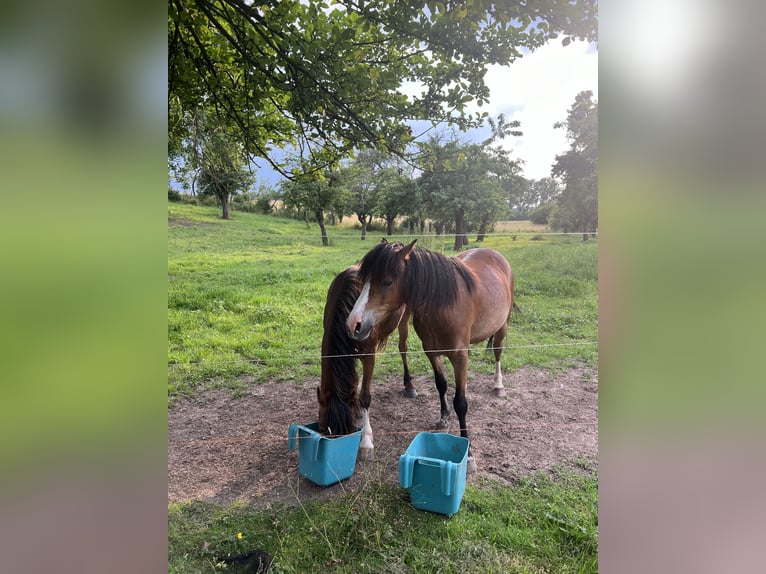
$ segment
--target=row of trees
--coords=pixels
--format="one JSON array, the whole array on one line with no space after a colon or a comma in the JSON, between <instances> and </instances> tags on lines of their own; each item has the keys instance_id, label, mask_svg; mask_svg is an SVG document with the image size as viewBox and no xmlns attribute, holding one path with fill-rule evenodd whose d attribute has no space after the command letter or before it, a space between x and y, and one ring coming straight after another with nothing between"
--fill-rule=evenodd
<instances>
[{"instance_id":1,"label":"row of trees","mask_svg":"<svg viewBox=\"0 0 766 574\"><path fill-rule=\"evenodd\" d=\"M397 218L406 218L411 230L417 226L423 232L427 220L437 233L455 232L455 251L468 244L467 233L476 231L479 242L498 220L511 216L529 217L537 223L550 223L554 229L582 232L585 240L597 228L597 103L593 101L591 92L582 92L577 96L566 120L556 126L567 131L571 149L557 157L552 169L552 177L529 181L520 175L522 165L496 142L509 135L520 135L518 123L505 121L502 116L491 124L492 136L479 144L461 141L456 132L434 136L417 145L419 169L399 158L371 149L360 151L353 161L341 162L338 168L319 172L301 164L306 159L294 158L295 177L284 180L278 193L269 199L281 199L287 208L318 224L324 245L328 243L325 221L354 215L361 226L361 238L366 239L367 227L375 216L384 219L390 236ZM230 160L237 155L239 143L219 128L205 128L202 121L187 142L189 162L177 173L193 193L197 184L201 192L216 196L222 205L224 218L228 218L229 201L238 189L244 189L253 181L246 167Z\"/></svg>"}]
</instances>

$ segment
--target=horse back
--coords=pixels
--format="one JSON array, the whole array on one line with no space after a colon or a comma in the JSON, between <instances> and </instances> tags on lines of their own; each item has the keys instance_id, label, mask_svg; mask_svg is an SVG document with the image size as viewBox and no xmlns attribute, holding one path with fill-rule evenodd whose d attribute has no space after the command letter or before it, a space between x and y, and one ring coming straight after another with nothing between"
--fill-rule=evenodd
<instances>
[{"instance_id":1,"label":"horse back","mask_svg":"<svg viewBox=\"0 0 766 574\"><path fill-rule=\"evenodd\" d=\"M476 291L473 297L473 320L471 328L471 343L478 342L486 339L497 331L508 320L514 301L514 282L512 268L504 256L495 250L481 248L467 250L456 257L469 269L475 279Z\"/></svg>"}]
</instances>

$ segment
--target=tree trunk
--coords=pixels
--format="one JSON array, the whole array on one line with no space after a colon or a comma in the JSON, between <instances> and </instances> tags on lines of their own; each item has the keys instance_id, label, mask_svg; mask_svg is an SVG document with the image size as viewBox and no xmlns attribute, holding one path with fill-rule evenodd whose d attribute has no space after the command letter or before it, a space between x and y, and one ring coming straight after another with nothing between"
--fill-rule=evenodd
<instances>
[{"instance_id":1,"label":"tree trunk","mask_svg":"<svg viewBox=\"0 0 766 574\"><path fill-rule=\"evenodd\" d=\"M463 246L468 244L467 238L465 234L465 219L463 210L458 210L455 214L455 234L454 251L462 251Z\"/></svg>"},{"instance_id":2,"label":"tree trunk","mask_svg":"<svg viewBox=\"0 0 766 574\"><path fill-rule=\"evenodd\" d=\"M330 222L331 226L335 226L336 224L336 219L334 209L331 209L330 214Z\"/></svg>"},{"instance_id":3,"label":"tree trunk","mask_svg":"<svg viewBox=\"0 0 766 574\"><path fill-rule=\"evenodd\" d=\"M366 215L361 215L357 214L357 218L361 225L361 240L365 240L366 239L367 231L367 219Z\"/></svg>"},{"instance_id":4,"label":"tree trunk","mask_svg":"<svg viewBox=\"0 0 766 574\"><path fill-rule=\"evenodd\" d=\"M221 201L222 207L222 214L224 220L230 220L230 207L229 202L230 196L228 193L224 193L219 196L219 200Z\"/></svg>"},{"instance_id":5,"label":"tree trunk","mask_svg":"<svg viewBox=\"0 0 766 574\"><path fill-rule=\"evenodd\" d=\"M583 226L583 231L582 229L583 237L583 241L587 241L589 238L589 234L587 230L587 227Z\"/></svg>"},{"instance_id":6,"label":"tree trunk","mask_svg":"<svg viewBox=\"0 0 766 574\"><path fill-rule=\"evenodd\" d=\"M443 222L438 222L434 224L435 230L435 234L438 236L442 235L443 229L444 231L444 226Z\"/></svg>"},{"instance_id":7,"label":"tree trunk","mask_svg":"<svg viewBox=\"0 0 766 574\"><path fill-rule=\"evenodd\" d=\"M328 246L328 239L325 225L324 218L323 210L319 209L316 213L316 220L320 228L322 239L322 246Z\"/></svg>"},{"instance_id":8,"label":"tree trunk","mask_svg":"<svg viewBox=\"0 0 766 574\"><path fill-rule=\"evenodd\" d=\"M387 229L387 235L390 236L392 235L393 231L394 218L392 218L386 217Z\"/></svg>"},{"instance_id":9,"label":"tree trunk","mask_svg":"<svg viewBox=\"0 0 766 574\"><path fill-rule=\"evenodd\" d=\"M487 222L482 222L478 231L476 242L480 242L484 240L486 235L487 226Z\"/></svg>"}]
</instances>

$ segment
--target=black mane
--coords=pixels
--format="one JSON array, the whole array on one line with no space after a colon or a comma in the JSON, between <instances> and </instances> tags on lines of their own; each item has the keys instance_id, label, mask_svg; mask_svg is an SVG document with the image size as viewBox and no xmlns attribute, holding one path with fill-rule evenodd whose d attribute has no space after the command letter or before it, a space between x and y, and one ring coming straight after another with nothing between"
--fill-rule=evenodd
<instances>
[{"instance_id":1,"label":"black mane","mask_svg":"<svg viewBox=\"0 0 766 574\"><path fill-rule=\"evenodd\" d=\"M414 248L410 253L404 269L400 269L400 261L398 254L404 245L397 243L379 243L363 258L359 274L363 283L369 280L374 284L387 280L400 280L405 303L416 313L423 312L427 313L432 310L452 305L457 297L460 280L466 286L469 292L473 292L475 288L473 277L460 260L421 248Z\"/></svg>"},{"instance_id":2,"label":"black mane","mask_svg":"<svg viewBox=\"0 0 766 574\"><path fill-rule=\"evenodd\" d=\"M358 377L356 363L357 344L348 334L345 322L361 291L361 286L358 274L354 268L348 268L335 277L328 292L337 294L334 304L329 296L325 310L325 331L322 352L324 356L322 361L323 369L329 369L329 378L322 377L330 386L330 397L328 406L327 423L333 434L347 434L356 430L354 426L355 410L357 406L357 391Z\"/></svg>"}]
</instances>

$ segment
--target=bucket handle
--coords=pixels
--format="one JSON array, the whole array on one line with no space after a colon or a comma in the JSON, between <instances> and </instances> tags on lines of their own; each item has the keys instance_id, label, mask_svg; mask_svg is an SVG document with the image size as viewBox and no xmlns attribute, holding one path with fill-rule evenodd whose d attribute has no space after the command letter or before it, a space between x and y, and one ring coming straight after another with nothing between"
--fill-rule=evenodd
<instances>
[{"instance_id":1,"label":"bucket handle","mask_svg":"<svg viewBox=\"0 0 766 574\"><path fill-rule=\"evenodd\" d=\"M293 451L297 446L299 430L304 431L308 436L301 438L301 440L308 440L311 448L313 451L313 460L317 461L320 442L322 435L309 427L295 423L291 423L288 432L288 450Z\"/></svg>"},{"instance_id":2,"label":"bucket handle","mask_svg":"<svg viewBox=\"0 0 766 574\"><path fill-rule=\"evenodd\" d=\"M399 467L400 483L403 488L411 488L414 470L414 466L416 462L425 466L436 467L440 468L441 490L442 494L450 497L453 493L459 464L446 460L428 457L418 457L407 455L401 455L399 461Z\"/></svg>"}]
</instances>

